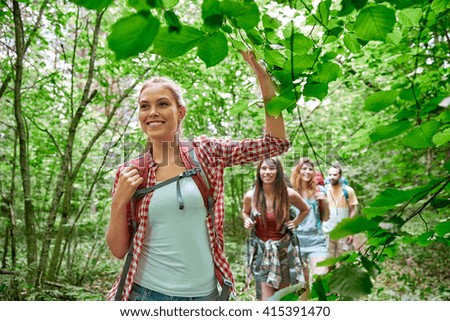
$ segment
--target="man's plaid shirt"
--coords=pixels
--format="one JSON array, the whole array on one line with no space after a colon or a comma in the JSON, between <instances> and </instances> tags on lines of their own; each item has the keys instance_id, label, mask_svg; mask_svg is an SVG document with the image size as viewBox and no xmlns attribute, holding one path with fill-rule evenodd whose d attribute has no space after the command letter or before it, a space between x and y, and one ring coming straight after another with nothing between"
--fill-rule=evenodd
<instances>
[{"instance_id":1,"label":"man's plaid shirt","mask_svg":"<svg viewBox=\"0 0 450 321\"><path fill-rule=\"evenodd\" d=\"M224 252L223 226L224 222L224 189L223 182L224 168L232 166L254 162L266 158L280 155L289 149L289 141L265 135L262 139L247 139L240 141L233 141L229 139L214 139L204 136L194 139L193 144L195 151L200 163L208 178L215 201L215 228L218 236L215 235L211 215L207 217L206 222L215 265L223 277L232 281L234 290L234 281L230 266L225 257ZM148 222L148 212L152 194L151 192L135 203L135 216L139 225L133 240L133 254L131 264L126 278L122 295L122 300L128 300L136 272L139 259ZM139 170L148 169L146 186L153 186L156 182L156 173L157 165L150 153L146 153L143 158L139 158ZM120 274L107 297L108 300L114 300L120 278ZM136 163L131 161L120 166L117 171L112 193L114 194L121 171L131 162ZM133 218L130 203L127 212L130 231Z\"/></svg>"}]
</instances>

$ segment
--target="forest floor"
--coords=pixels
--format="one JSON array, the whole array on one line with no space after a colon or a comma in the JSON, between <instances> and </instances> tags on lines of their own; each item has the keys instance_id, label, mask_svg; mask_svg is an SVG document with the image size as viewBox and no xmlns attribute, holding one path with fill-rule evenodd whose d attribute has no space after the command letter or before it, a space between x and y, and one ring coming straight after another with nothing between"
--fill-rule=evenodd
<instances>
[{"instance_id":1,"label":"forest floor","mask_svg":"<svg viewBox=\"0 0 450 321\"><path fill-rule=\"evenodd\" d=\"M381 263L382 272L373 281L374 286L371 294L360 300L382 301L418 300L425 301L450 301L450 255L448 246L439 243L435 243L425 247L412 244L400 245L394 258ZM85 286L72 286L63 281L59 283L47 284L46 288L38 292L25 294L22 290L19 300L104 300L122 265L121 261L115 260L109 264L105 263L100 273L86 277ZM255 293L254 284L245 292L245 284L246 267L245 260L245 247L242 246L242 242L234 243L230 241L227 245L227 254L230 260L236 281L236 297L232 300L241 301L255 301ZM0 300L14 300L11 295L11 275L0 274Z\"/></svg>"}]
</instances>

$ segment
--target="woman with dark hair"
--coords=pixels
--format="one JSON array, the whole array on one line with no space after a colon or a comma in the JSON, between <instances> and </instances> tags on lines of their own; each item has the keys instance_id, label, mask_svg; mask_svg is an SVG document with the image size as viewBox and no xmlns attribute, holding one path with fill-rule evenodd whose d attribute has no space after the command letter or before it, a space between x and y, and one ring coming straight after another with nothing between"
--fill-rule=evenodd
<instances>
[{"instance_id":1,"label":"woman with dark hair","mask_svg":"<svg viewBox=\"0 0 450 321\"><path fill-rule=\"evenodd\" d=\"M315 166L309 158L300 158L299 163L293 168L291 176L291 183L296 191L300 193L304 200L308 203L310 210L305 219L300 223L295 232L299 239L302 258L310 265L311 275L324 274L328 271L327 267L317 267L317 263L327 258L328 255L326 237L322 229L322 222L327 221L329 217L329 209L326 194L324 188L317 184Z\"/></svg>"},{"instance_id":2,"label":"woman with dark hair","mask_svg":"<svg viewBox=\"0 0 450 321\"><path fill-rule=\"evenodd\" d=\"M293 268L295 272L295 283L304 282L303 269L296 247L289 247L292 235L289 231L293 231L307 214L310 209L297 192L286 185L282 164L278 158L269 158L257 164L254 188L244 195L242 215L245 229L254 230L254 249L250 256L248 269L247 288L253 274L255 278L257 289L257 299L265 300L272 296L277 290L289 286L292 282L289 269ZM300 214L291 220L290 213L291 204L300 209ZM289 261L293 262L295 266L290 266ZM259 284L261 292L259 294Z\"/></svg>"},{"instance_id":3,"label":"woman with dark hair","mask_svg":"<svg viewBox=\"0 0 450 321\"><path fill-rule=\"evenodd\" d=\"M119 259L127 257L125 268L108 295L108 299L147 301L189 301L227 299L229 294L235 292L231 268L225 257L223 233L224 221L224 169L231 166L248 163L279 155L287 151L289 147L282 116L274 117L265 112L265 137L235 141L229 139L213 138L202 135L186 145L180 140L181 124L186 115L187 107L180 87L170 79L158 77L145 82L140 91L138 98L139 122L148 142L149 149L141 156L119 166L113 187L110 222L106 235L106 241L112 254ZM259 83L264 103L269 102L275 95L275 88L271 78L262 65L258 63L253 52L242 52L242 56L252 68ZM135 191L152 190L139 199L135 199ZM218 282L223 290L218 293ZM205 191L209 192L206 203ZM192 166L196 159L199 165ZM208 183L208 188L202 188Z\"/></svg>"}]
</instances>

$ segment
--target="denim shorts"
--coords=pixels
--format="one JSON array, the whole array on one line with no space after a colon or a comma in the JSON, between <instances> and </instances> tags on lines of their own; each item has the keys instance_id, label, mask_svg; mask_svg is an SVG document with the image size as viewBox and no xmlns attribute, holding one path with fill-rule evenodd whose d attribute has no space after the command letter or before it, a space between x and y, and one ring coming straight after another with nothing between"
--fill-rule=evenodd
<instances>
[{"instance_id":1,"label":"denim shorts","mask_svg":"<svg viewBox=\"0 0 450 321\"><path fill-rule=\"evenodd\" d=\"M210 294L205 296L199 297L187 297L171 296L155 291L146 288L134 283L132 287L131 293L129 297L129 301L217 301L219 297L218 289L216 289Z\"/></svg>"},{"instance_id":2,"label":"denim shorts","mask_svg":"<svg viewBox=\"0 0 450 321\"><path fill-rule=\"evenodd\" d=\"M307 260L311 258L324 258L328 257L327 241L326 237L323 233L313 232L301 233L303 232L296 232L300 243L300 247L302 258L303 260Z\"/></svg>"}]
</instances>

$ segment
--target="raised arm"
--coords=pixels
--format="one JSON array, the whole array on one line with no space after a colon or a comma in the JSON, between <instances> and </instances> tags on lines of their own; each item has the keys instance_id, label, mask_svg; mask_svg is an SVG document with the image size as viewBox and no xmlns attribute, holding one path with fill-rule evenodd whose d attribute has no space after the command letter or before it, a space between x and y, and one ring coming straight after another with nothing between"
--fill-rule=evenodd
<instances>
[{"instance_id":1,"label":"raised arm","mask_svg":"<svg viewBox=\"0 0 450 321\"><path fill-rule=\"evenodd\" d=\"M276 95L275 91L275 87L270 76L262 65L256 61L256 57L252 51L245 52L240 52L243 57L249 64L252 68L257 78L261 91L263 100L265 105ZM286 134L284 120L282 114L276 118L270 115L266 111L266 115L265 132L269 135L277 138L286 139Z\"/></svg>"}]
</instances>

